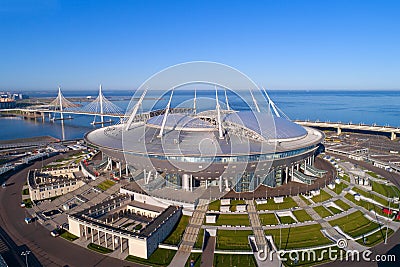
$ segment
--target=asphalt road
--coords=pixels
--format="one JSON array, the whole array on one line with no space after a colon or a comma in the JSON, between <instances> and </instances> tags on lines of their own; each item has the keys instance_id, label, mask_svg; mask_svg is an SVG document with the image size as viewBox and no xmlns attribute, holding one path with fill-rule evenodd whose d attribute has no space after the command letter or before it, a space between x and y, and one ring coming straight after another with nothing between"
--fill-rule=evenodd
<instances>
[{"instance_id":1,"label":"asphalt road","mask_svg":"<svg viewBox=\"0 0 400 267\"><path fill-rule=\"evenodd\" d=\"M27 225L24 221L26 210L20 207L22 187L26 180L28 169L33 168L41 168L42 162L40 161L10 177L7 182L8 186L5 188L0 188L0 225L14 241L18 247L26 246L27 249L31 250L43 266L74 266L78 267L93 266L103 267L118 266L142 266L136 264L105 256L91 251L74 244L60 237L55 238L50 235L49 231L38 223L34 223ZM46 164L64 156L60 155L46 160L42 163ZM39 265L35 263L34 257L29 256L29 260L30 266Z\"/></svg>"}]
</instances>

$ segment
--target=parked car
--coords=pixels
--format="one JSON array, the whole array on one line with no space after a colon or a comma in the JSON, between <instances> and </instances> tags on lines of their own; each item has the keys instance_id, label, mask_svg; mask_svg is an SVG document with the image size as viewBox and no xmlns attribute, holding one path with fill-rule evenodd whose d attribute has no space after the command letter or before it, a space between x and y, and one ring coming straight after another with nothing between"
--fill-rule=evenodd
<instances>
[{"instance_id":1,"label":"parked car","mask_svg":"<svg viewBox=\"0 0 400 267\"><path fill-rule=\"evenodd\" d=\"M59 235L59 230L57 229L55 229L51 231L50 234L54 237L60 236Z\"/></svg>"}]
</instances>

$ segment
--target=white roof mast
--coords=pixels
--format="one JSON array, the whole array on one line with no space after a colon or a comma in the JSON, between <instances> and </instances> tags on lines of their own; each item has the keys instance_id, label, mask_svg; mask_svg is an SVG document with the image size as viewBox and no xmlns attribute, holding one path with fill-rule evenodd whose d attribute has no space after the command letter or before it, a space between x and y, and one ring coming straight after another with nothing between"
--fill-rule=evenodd
<instances>
[{"instance_id":1,"label":"white roof mast","mask_svg":"<svg viewBox=\"0 0 400 267\"><path fill-rule=\"evenodd\" d=\"M168 103L166 107L166 111L165 111L161 127L158 137L161 138L162 138L168 114L169 114L171 102L173 95L174 91L174 87L171 92L171 93Z\"/></svg>"},{"instance_id":2,"label":"white roof mast","mask_svg":"<svg viewBox=\"0 0 400 267\"><path fill-rule=\"evenodd\" d=\"M132 112L127 123L126 124L125 130L127 131L132 123L134 118L135 117L140 106L141 105L144 98L147 92L147 88L142 94L139 100L134 107Z\"/></svg>"},{"instance_id":3,"label":"white roof mast","mask_svg":"<svg viewBox=\"0 0 400 267\"><path fill-rule=\"evenodd\" d=\"M268 100L269 105L271 106L274 112L277 117L281 117L273 101L271 100L264 87L262 87L263 90Z\"/></svg>"},{"instance_id":4,"label":"white roof mast","mask_svg":"<svg viewBox=\"0 0 400 267\"><path fill-rule=\"evenodd\" d=\"M224 138L223 135L222 127L221 116L220 106L218 98L218 93L217 88L215 85L216 102L217 118L219 134L219 138L222 139Z\"/></svg>"}]
</instances>

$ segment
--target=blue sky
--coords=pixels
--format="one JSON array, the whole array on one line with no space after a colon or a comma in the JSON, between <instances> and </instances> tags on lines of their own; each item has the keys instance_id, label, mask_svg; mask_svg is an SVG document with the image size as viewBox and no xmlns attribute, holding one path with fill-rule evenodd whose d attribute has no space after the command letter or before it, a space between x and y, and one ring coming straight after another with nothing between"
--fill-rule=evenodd
<instances>
[{"instance_id":1,"label":"blue sky","mask_svg":"<svg viewBox=\"0 0 400 267\"><path fill-rule=\"evenodd\" d=\"M182 62L197 60L215 61L230 65L244 72L258 83L272 89L400 89L400 1L357 1L351 0L295 1L145 1L11 0L0 0L0 90L15 89L54 89L60 83L65 90L96 89L99 83L110 89L134 89L151 75L164 68Z\"/></svg>"}]
</instances>

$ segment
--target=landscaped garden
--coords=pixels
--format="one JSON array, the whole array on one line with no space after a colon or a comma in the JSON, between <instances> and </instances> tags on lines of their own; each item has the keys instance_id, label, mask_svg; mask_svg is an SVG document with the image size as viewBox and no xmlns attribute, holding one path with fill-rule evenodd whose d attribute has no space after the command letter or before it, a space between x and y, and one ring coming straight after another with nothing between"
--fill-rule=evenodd
<instances>
[{"instance_id":1,"label":"landscaped garden","mask_svg":"<svg viewBox=\"0 0 400 267\"><path fill-rule=\"evenodd\" d=\"M97 185L97 189L98 188L103 191L105 191L110 188L114 185L115 185L115 182L110 180L107 180Z\"/></svg>"},{"instance_id":2,"label":"landscaped garden","mask_svg":"<svg viewBox=\"0 0 400 267\"><path fill-rule=\"evenodd\" d=\"M322 234L320 224L313 224L311 225L301 226L295 227L291 227L279 229L270 229L265 231L265 235L272 235L275 243L278 249L289 249L302 248L313 247L333 243Z\"/></svg>"},{"instance_id":3,"label":"landscaped garden","mask_svg":"<svg viewBox=\"0 0 400 267\"><path fill-rule=\"evenodd\" d=\"M246 250L250 251L250 246L248 241L248 237L249 235L253 235L253 231L249 230L218 230L217 232L216 245L216 249L223 250Z\"/></svg>"},{"instance_id":4,"label":"landscaped garden","mask_svg":"<svg viewBox=\"0 0 400 267\"><path fill-rule=\"evenodd\" d=\"M220 214L218 215L216 223L211 225L216 225L220 226L223 225L242 226L250 226L249 218L247 213L243 214Z\"/></svg>"},{"instance_id":5,"label":"landscaped garden","mask_svg":"<svg viewBox=\"0 0 400 267\"><path fill-rule=\"evenodd\" d=\"M322 218L324 218L332 215L331 212L330 212L323 206L317 206L313 208Z\"/></svg>"},{"instance_id":6,"label":"landscaped garden","mask_svg":"<svg viewBox=\"0 0 400 267\"><path fill-rule=\"evenodd\" d=\"M381 226L378 225L378 224L367 219L361 211L357 211L355 212L350 214L334 220L328 222L333 226L338 226L342 229L341 230L345 232L354 238L370 232L375 229L376 229Z\"/></svg>"},{"instance_id":7,"label":"landscaped garden","mask_svg":"<svg viewBox=\"0 0 400 267\"><path fill-rule=\"evenodd\" d=\"M259 217L262 225L275 225L279 224L279 223L274 213L263 213L259 214Z\"/></svg>"},{"instance_id":8,"label":"landscaped garden","mask_svg":"<svg viewBox=\"0 0 400 267\"><path fill-rule=\"evenodd\" d=\"M296 217L299 222L310 221L312 220L311 216L304 210L295 210L297 211L293 211L294 216Z\"/></svg>"}]
</instances>

